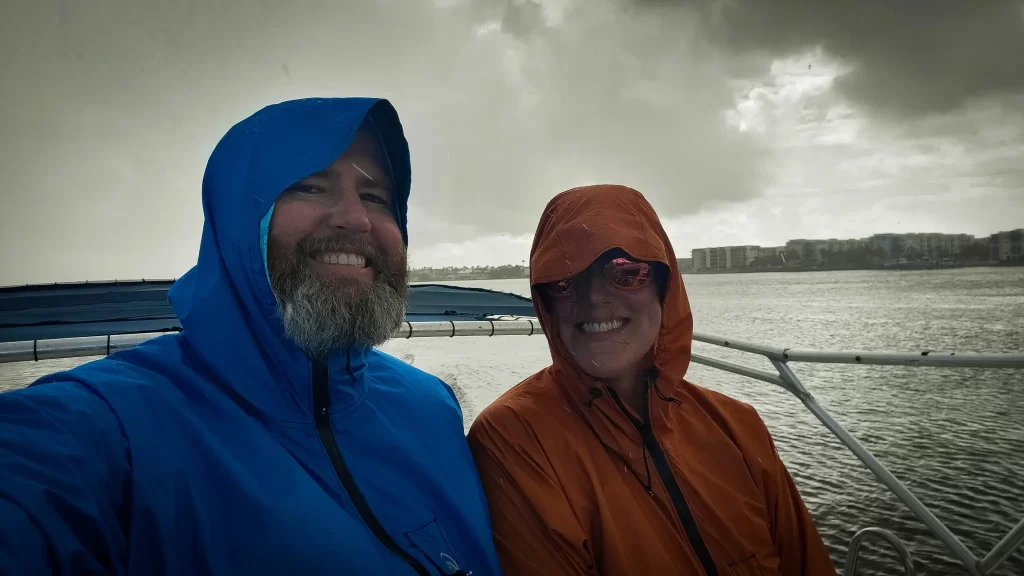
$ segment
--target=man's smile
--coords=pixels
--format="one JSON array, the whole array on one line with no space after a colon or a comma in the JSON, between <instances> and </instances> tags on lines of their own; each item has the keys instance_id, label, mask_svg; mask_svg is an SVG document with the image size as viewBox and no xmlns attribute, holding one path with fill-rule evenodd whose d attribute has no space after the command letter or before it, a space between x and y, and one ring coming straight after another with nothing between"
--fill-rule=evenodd
<instances>
[{"instance_id":1,"label":"man's smile","mask_svg":"<svg viewBox=\"0 0 1024 576\"><path fill-rule=\"evenodd\" d=\"M322 275L326 277L338 278L342 277L349 278L362 278L371 280L375 277L375 272L369 260L363 255L345 252L324 251L316 254L311 257L314 263L314 268Z\"/></svg>"}]
</instances>

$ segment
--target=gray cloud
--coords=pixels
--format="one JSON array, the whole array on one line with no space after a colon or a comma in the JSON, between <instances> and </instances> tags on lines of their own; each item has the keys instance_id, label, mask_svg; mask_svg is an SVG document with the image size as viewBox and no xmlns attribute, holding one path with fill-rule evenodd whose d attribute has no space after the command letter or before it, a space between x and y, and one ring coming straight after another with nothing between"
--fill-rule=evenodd
<instances>
[{"instance_id":1,"label":"gray cloud","mask_svg":"<svg viewBox=\"0 0 1024 576\"><path fill-rule=\"evenodd\" d=\"M142 4L128 0L87 3L20 0L4 4L0 21L0 72L4 78L0 172L4 177L0 218L0 284L40 280L179 275L194 262L201 227L200 182L208 153L231 124L270 102L312 95L376 95L390 98L403 116L413 149L414 177L412 239L418 244L468 240L483 233L531 233L544 203L560 189L605 180L633 184L650 196L667 216L694 212L705 206L756 196L766 155L753 138L736 134L725 124L724 113L733 103L730 79L719 69L695 22L685 14L663 18L623 12L615 0L588 0L552 19L546 10L531 2L381 0L374 2L311 0L293 3L233 1Z\"/></svg>"},{"instance_id":2,"label":"gray cloud","mask_svg":"<svg viewBox=\"0 0 1024 576\"><path fill-rule=\"evenodd\" d=\"M270 102L315 95L372 95L390 98L401 112L413 150L414 188L410 216L413 255L448 241L454 254L486 235L532 233L544 202L563 188L598 181L627 183L645 191L664 218L693 223L696 214L769 207L826 206L806 217L809 223L858 194L862 205L890 193L986 195L971 225L980 230L1018 214L1024 178L1020 164L1024 104L1022 0L981 2L796 1L506 0L249 1L146 3L121 0L90 2L16 0L0 5L0 176L0 283L181 275L195 260L202 220L199 192L204 165L217 140L233 123ZM794 74L769 75L769 66L781 57L804 54L818 46L846 72L797 111L787 95ZM748 119L763 127L739 134L725 119L736 114L737 98L757 102L766 98ZM756 210L732 224L737 242L762 218ZM871 233L873 218L845 219L843 233ZM759 235L789 235L792 224L773 224ZM937 224L954 225L963 210L950 208Z\"/></svg>"},{"instance_id":3,"label":"gray cloud","mask_svg":"<svg viewBox=\"0 0 1024 576\"><path fill-rule=\"evenodd\" d=\"M431 184L436 182L426 214L433 220L453 219L452 215L465 215L469 221L488 221L475 232L530 232L545 201L560 190L584 183L607 181L631 183L654 199L667 216L697 211L709 204L743 199L755 196L764 154L753 139L733 133L724 122L724 111L734 103L729 79L716 67L697 35L691 22L679 16L667 21L640 15L629 18L612 1L596 0L569 9L555 23L548 21L540 5L528 1L491 3L495 11L486 15L476 8L484 31L471 40L451 71L446 92L432 101L431 123L418 133L444 135L446 142L419 147L419 154L444 153L448 158L430 157L425 166Z\"/></svg>"},{"instance_id":4,"label":"gray cloud","mask_svg":"<svg viewBox=\"0 0 1024 576\"><path fill-rule=\"evenodd\" d=\"M995 0L979 2L955 0L888 1L884 0L839 0L824 2L806 0L626 0L641 11L700 13L714 42L731 52L779 56L819 46L852 68L837 83L838 90L852 100L888 118L952 112L979 98L1024 94L1024 0Z\"/></svg>"}]
</instances>

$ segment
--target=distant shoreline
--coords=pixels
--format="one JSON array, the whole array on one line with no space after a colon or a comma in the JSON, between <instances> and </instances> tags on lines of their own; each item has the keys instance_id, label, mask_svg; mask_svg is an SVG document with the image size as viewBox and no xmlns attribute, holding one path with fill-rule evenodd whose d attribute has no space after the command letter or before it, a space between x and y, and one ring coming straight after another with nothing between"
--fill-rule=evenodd
<instances>
[{"instance_id":1,"label":"distant shoreline","mask_svg":"<svg viewBox=\"0 0 1024 576\"><path fill-rule=\"evenodd\" d=\"M790 267L768 268L743 268L704 270L681 269L681 273L685 275L741 274L750 273L766 273L775 272L790 273L813 272L864 271L931 271L967 268L1007 268L1024 266L1024 262L1018 261L1013 261L1004 263L982 262L975 262L959 263L955 265L943 265L939 266L915 263L897 264L881 267Z\"/></svg>"},{"instance_id":2,"label":"distant shoreline","mask_svg":"<svg viewBox=\"0 0 1024 576\"><path fill-rule=\"evenodd\" d=\"M791 267L769 268L744 268L709 270L696 270L680 267L681 274L688 275L743 274L758 273L796 273L819 272L860 271L868 270L887 271L924 271L966 268L1008 268L1024 266L1024 261L1010 261L1005 263L982 262L969 262L938 266L919 263L897 264L885 267ZM415 269L410 271L409 281L419 283L494 280L529 280L528 273L501 274L492 269L479 272L470 272L468 268L463 272L450 272L446 274L438 274L436 270Z\"/></svg>"}]
</instances>

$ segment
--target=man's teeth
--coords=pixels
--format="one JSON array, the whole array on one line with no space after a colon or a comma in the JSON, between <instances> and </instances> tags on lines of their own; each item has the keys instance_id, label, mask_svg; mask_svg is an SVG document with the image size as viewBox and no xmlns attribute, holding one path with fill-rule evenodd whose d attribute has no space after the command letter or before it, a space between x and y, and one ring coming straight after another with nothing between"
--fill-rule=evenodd
<instances>
[{"instance_id":1,"label":"man's teeth","mask_svg":"<svg viewBox=\"0 0 1024 576\"><path fill-rule=\"evenodd\" d=\"M613 321L601 322L584 322L582 325L582 331L590 333L598 333L616 329L621 327L623 324L623 320L611 320Z\"/></svg>"},{"instance_id":2,"label":"man's teeth","mask_svg":"<svg viewBox=\"0 0 1024 576\"><path fill-rule=\"evenodd\" d=\"M330 264L354 266L362 268L366 266L366 261L364 256L354 254L335 252L325 252L317 255L316 260L322 263Z\"/></svg>"}]
</instances>

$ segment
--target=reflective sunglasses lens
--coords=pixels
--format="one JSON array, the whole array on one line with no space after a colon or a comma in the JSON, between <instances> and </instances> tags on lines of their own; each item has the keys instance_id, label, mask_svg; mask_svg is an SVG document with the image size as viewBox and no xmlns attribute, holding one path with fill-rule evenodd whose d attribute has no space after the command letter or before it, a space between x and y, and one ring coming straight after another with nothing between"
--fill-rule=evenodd
<instances>
[{"instance_id":1,"label":"reflective sunglasses lens","mask_svg":"<svg viewBox=\"0 0 1024 576\"><path fill-rule=\"evenodd\" d=\"M558 298L569 297L575 294L575 288L573 279L569 279L560 281L548 283L544 285L548 293L552 296Z\"/></svg>"},{"instance_id":2,"label":"reflective sunglasses lens","mask_svg":"<svg viewBox=\"0 0 1024 576\"><path fill-rule=\"evenodd\" d=\"M606 276L613 285L621 289L637 289L645 285L649 281L651 265L645 262L635 262L626 258L617 258L608 263L605 269Z\"/></svg>"}]
</instances>

